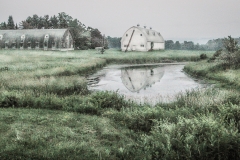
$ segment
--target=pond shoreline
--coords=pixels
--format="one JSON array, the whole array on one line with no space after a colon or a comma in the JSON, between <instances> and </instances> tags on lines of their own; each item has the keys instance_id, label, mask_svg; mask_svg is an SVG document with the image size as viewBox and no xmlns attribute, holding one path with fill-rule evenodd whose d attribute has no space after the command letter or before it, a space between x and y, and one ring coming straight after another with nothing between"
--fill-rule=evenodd
<instances>
[{"instance_id":1,"label":"pond shoreline","mask_svg":"<svg viewBox=\"0 0 240 160\"><path fill-rule=\"evenodd\" d=\"M161 102L169 102L174 101L175 97L178 93L183 92L186 90L192 90L192 88L206 88L207 86L204 82L200 83L191 77L182 70L187 63L179 62L181 63L168 63L138 64L134 64L108 65L102 69L95 73L87 77L89 91L117 91L119 95L124 95L127 100L133 100L142 103L152 103L152 105ZM149 68L153 68L158 69L154 72L160 71L163 77L157 77L150 74L151 70L153 73L153 70ZM145 81L140 73L145 74L149 74L148 78L144 75ZM123 78L124 73L126 73L127 78ZM172 80L175 84L170 84ZM152 92L148 90L152 87ZM170 77L175 75L175 78ZM123 81L126 83L123 86ZM126 87L130 83L132 84ZM129 76L128 71L130 74Z\"/></svg>"}]
</instances>

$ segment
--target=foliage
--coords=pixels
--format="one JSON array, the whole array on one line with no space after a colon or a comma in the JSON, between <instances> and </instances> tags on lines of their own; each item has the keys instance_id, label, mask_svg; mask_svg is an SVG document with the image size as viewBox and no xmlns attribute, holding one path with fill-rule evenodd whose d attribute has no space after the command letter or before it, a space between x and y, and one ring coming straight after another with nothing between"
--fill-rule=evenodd
<instances>
[{"instance_id":1,"label":"foliage","mask_svg":"<svg viewBox=\"0 0 240 160\"><path fill-rule=\"evenodd\" d=\"M107 39L109 47L110 48L121 48L121 37L112 37L108 36Z\"/></svg>"},{"instance_id":2,"label":"foliage","mask_svg":"<svg viewBox=\"0 0 240 160\"><path fill-rule=\"evenodd\" d=\"M0 56L0 159L231 159L236 160L240 158L239 152L240 148L240 95L238 91L240 84L240 71L231 69L226 72L220 67L218 62L207 63L206 60L187 64L184 70L193 75L201 75L207 78L212 78L233 87L229 89L214 88L189 91L179 94L172 103L160 103L153 107L146 104L139 104L125 100L125 97L115 92L88 92L85 75L100 69L108 63L143 63L160 62L164 60L181 61L200 60L200 53L211 57L214 52L192 51L154 51L147 54L136 52L125 54L116 50L106 50L105 54L95 54L96 50L80 51L71 51L67 53L57 52L6 50L1 50Z\"/></svg>"},{"instance_id":3,"label":"foliage","mask_svg":"<svg viewBox=\"0 0 240 160\"><path fill-rule=\"evenodd\" d=\"M213 54L213 55L211 59L211 60L215 60L215 59L219 58L222 53L222 49L218 50Z\"/></svg>"},{"instance_id":4,"label":"foliage","mask_svg":"<svg viewBox=\"0 0 240 160\"><path fill-rule=\"evenodd\" d=\"M174 44L174 41L170 40L166 40L165 43L165 49L170 50L205 50L207 49L203 46L205 45L201 45L197 44L196 45L191 41L185 41L182 43L181 43L178 41L177 40Z\"/></svg>"},{"instance_id":5,"label":"foliage","mask_svg":"<svg viewBox=\"0 0 240 160\"><path fill-rule=\"evenodd\" d=\"M96 106L100 107L101 108L112 108L117 110L121 110L124 107L128 107L129 105L125 100L123 95L120 95L116 92L104 91L106 92L97 92L92 94L90 102L91 102Z\"/></svg>"},{"instance_id":6,"label":"foliage","mask_svg":"<svg viewBox=\"0 0 240 160\"><path fill-rule=\"evenodd\" d=\"M234 52L238 51L239 47L238 46L238 42L230 36L227 37L229 38L224 38L224 47L227 51L229 53L236 53Z\"/></svg>"},{"instance_id":7,"label":"foliage","mask_svg":"<svg viewBox=\"0 0 240 160\"><path fill-rule=\"evenodd\" d=\"M9 16L8 21L7 28L10 29L15 29L14 20L13 22L13 17L11 16Z\"/></svg>"},{"instance_id":8,"label":"foliage","mask_svg":"<svg viewBox=\"0 0 240 160\"><path fill-rule=\"evenodd\" d=\"M224 39L220 38L216 39L210 40L205 44L201 44L201 45L197 43L198 44L195 44L191 41L184 41L183 43L179 43L179 41L176 41L174 44L174 41L170 40L166 40L165 43L165 47L166 49L175 50L202 50L215 51L220 50L225 47L224 41L225 41ZM235 38L234 40L239 43L240 43L240 38Z\"/></svg>"},{"instance_id":9,"label":"foliage","mask_svg":"<svg viewBox=\"0 0 240 160\"><path fill-rule=\"evenodd\" d=\"M240 51L238 51L239 47L238 46L238 42L230 36L227 37L229 38L225 38L224 41L225 52L221 55L221 59L225 62L224 63L223 65L227 65L229 67L233 67L235 68L239 66L240 60Z\"/></svg>"},{"instance_id":10,"label":"foliage","mask_svg":"<svg viewBox=\"0 0 240 160\"><path fill-rule=\"evenodd\" d=\"M205 54L201 54L200 57L200 59L207 59L207 55Z\"/></svg>"}]
</instances>

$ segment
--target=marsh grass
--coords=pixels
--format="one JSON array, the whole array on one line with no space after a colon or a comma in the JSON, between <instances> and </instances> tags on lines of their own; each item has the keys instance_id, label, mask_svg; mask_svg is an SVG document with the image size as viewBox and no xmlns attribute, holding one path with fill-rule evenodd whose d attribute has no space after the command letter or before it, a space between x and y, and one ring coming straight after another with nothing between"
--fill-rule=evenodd
<instances>
[{"instance_id":1,"label":"marsh grass","mask_svg":"<svg viewBox=\"0 0 240 160\"><path fill-rule=\"evenodd\" d=\"M238 87L232 89L226 88L212 88L188 91L177 96L175 101L169 103L159 102L153 107L147 103L139 104L132 101L127 101L125 97L114 92L98 92L92 93L88 91L85 76L110 63L143 63L185 61L199 61L195 63L191 63L185 67L186 71L194 76L198 76L221 81L227 85L232 84L238 85L239 74L237 70L220 70L217 63L209 63L200 60L200 54L205 54L210 58L213 52L169 51L141 53L137 52L126 53L108 49L104 54L96 54L95 50L65 52L57 52L2 50L0 54L0 159L240 159L240 103ZM214 70L214 75L210 72Z\"/></svg>"},{"instance_id":2,"label":"marsh grass","mask_svg":"<svg viewBox=\"0 0 240 160\"><path fill-rule=\"evenodd\" d=\"M184 68L185 71L191 75L200 78L204 78L206 79L215 81L214 83L220 84L222 87L226 87L232 89L240 89L240 80L239 82L240 76L240 69L227 69L223 66L222 66L221 62L212 62L210 63L206 61L202 61L200 62L187 64Z\"/></svg>"},{"instance_id":3,"label":"marsh grass","mask_svg":"<svg viewBox=\"0 0 240 160\"><path fill-rule=\"evenodd\" d=\"M99 159L101 156L105 159L115 159L117 153L121 156L119 149L129 145L134 145L135 143L132 138L127 135L131 133L126 129L111 123L109 119L102 117L85 115L74 113L58 111L27 109L1 109L0 116L1 123L0 138L0 153L1 159L76 159Z\"/></svg>"}]
</instances>

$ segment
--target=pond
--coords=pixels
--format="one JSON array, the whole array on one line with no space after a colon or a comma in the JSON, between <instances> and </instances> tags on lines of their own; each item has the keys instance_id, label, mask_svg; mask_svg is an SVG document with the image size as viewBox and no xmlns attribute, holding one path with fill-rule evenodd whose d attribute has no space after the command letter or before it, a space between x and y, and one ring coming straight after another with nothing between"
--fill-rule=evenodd
<instances>
[{"instance_id":1,"label":"pond","mask_svg":"<svg viewBox=\"0 0 240 160\"><path fill-rule=\"evenodd\" d=\"M129 65L110 65L106 67L94 74L89 76L87 79L88 81L88 87L90 90L105 91L116 91L120 94L125 95L126 99L137 101L135 102L155 104L159 102L168 102L174 100L177 94L184 92L188 90L206 87L206 84L201 83L197 80L193 79L183 72L184 64L182 63L172 63L168 64L164 63L160 64Z\"/></svg>"}]
</instances>

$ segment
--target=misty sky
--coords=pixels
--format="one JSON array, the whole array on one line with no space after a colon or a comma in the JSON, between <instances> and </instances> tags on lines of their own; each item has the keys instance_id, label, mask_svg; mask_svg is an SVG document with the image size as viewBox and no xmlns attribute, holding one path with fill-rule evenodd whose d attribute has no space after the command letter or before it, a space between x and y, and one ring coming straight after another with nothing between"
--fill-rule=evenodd
<instances>
[{"instance_id":1,"label":"misty sky","mask_svg":"<svg viewBox=\"0 0 240 160\"><path fill-rule=\"evenodd\" d=\"M137 25L151 27L155 30L160 32L165 39L181 40L193 40L196 42L200 42L207 39L220 38L226 37L231 34L234 37L240 37L240 0L0 0L0 22L7 21L9 15L12 15L15 23L19 23L21 21L34 14L41 16L48 14L49 16L56 15L60 12L64 12L73 17L78 19L87 26L98 28L101 32L107 36L116 37L121 37L126 30L132 26Z\"/></svg>"}]
</instances>

